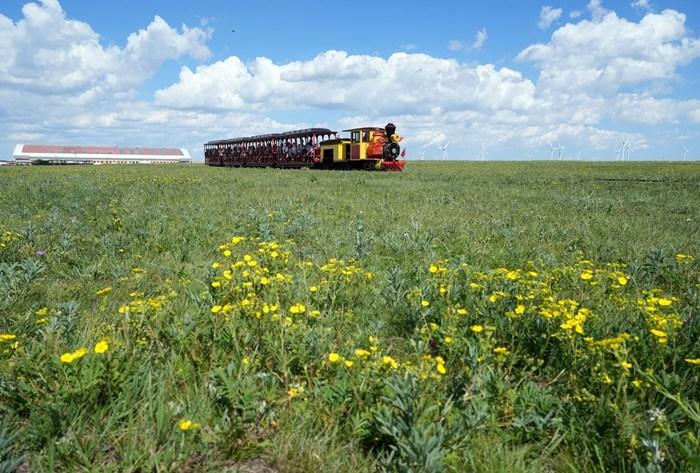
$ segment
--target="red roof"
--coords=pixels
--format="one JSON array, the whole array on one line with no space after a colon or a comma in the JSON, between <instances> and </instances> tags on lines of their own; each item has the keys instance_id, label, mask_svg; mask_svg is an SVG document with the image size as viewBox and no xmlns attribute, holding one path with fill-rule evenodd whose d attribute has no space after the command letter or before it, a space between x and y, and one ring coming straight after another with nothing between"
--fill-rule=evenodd
<instances>
[{"instance_id":1,"label":"red roof","mask_svg":"<svg viewBox=\"0 0 700 473\"><path fill-rule=\"evenodd\" d=\"M46 145L23 145L22 152L27 153L62 154L103 154L107 155L114 154L130 155L179 156L183 156L182 150L175 148L151 148L107 147L85 146L68 146Z\"/></svg>"}]
</instances>

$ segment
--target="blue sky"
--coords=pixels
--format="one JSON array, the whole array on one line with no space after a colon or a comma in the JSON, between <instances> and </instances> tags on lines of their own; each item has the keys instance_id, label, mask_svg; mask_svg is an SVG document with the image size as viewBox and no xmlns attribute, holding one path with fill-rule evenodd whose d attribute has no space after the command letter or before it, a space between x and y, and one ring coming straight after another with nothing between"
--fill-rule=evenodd
<instances>
[{"instance_id":1,"label":"blue sky","mask_svg":"<svg viewBox=\"0 0 700 473\"><path fill-rule=\"evenodd\" d=\"M395 122L406 137L409 159L437 158L442 152L437 148L449 142L450 159L615 159L624 140L632 159L700 159L700 3L692 1L529 1L513 2L403 1L392 5L366 1L353 2L283 1L253 2L206 1L93 2L74 0L45 0L38 2L3 0L0 10L0 151L8 158L15 143L96 144L187 147L194 156L201 156L201 143L213 139L319 125L334 128Z\"/></svg>"}]
</instances>

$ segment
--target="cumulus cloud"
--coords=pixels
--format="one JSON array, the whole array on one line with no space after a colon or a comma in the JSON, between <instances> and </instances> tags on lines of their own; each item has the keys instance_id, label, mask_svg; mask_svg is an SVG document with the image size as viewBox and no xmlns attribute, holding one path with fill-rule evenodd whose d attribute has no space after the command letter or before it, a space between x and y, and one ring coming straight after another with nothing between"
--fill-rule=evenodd
<instances>
[{"instance_id":1,"label":"cumulus cloud","mask_svg":"<svg viewBox=\"0 0 700 473\"><path fill-rule=\"evenodd\" d=\"M518 55L518 60L536 62L540 68L540 85L560 90L587 89L614 91L626 85L673 78L678 67L688 64L700 55L700 39L691 36L685 25L686 15L673 10L666 10L658 14L646 14L638 24L619 17L613 12L609 12L597 21L584 21L574 24L568 24L555 31L548 43L529 46Z\"/></svg>"},{"instance_id":2,"label":"cumulus cloud","mask_svg":"<svg viewBox=\"0 0 700 473\"><path fill-rule=\"evenodd\" d=\"M179 33L158 16L145 28L129 36L125 47L105 46L101 44L99 35L86 23L66 18L64 11L57 0L42 0L40 4L28 3L22 8L23 18L16 22L0 14L0 85L35 93L81 95L88 98L109 92L118 92L136 87L157 72L163 63L168 60L188 56L198 59L204 59L210 55L206 43L209 33L203 29L183 27Z\"/></svg>"},{"instance_id":3,"label":"cumulus cloud","mask_svg":"<svg viewBox=\"0 0 700 473\"><path fill-rule=\"evenodd\" d=\"M548 29L552 24L552 23L561 17L563 10L560 8L556 8L549 6L543 6L541 9L538 23L538 27L543 30Z\"/></svg>"},{"instance_id":4,"label":"cumulus cloud","mask_svg":"<svg viewBox=\"0 0 700 473\"><path fill-rule=\"evenodd\" d=\"M322 109L341 108L345 110L364 109L369 102L376 111L384 113L423 113L435 107L445 110L464 108L483 110L507 109L526 110L534 105L535 85L517 72L507 68L498 69L492 65L469 66L450 59L441 59L422 54L395 53L388 58L364 55L350 55L343 51L327 51L310 60L276 64L265 58L260 58L245 64L238 58L234 57L192 70L183 66L177 83L156 92L156 101L159 105L182 109L191 108L241 110L297 109L302 106Z\"/></svg>"}]
</instances>

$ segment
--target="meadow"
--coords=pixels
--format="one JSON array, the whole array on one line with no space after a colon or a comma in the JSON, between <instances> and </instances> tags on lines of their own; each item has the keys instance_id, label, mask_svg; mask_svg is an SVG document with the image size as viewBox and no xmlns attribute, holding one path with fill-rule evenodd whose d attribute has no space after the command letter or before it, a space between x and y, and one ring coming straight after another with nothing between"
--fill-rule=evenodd
<instances>
[{"instance_id":1,"label":"meadow","mask_svg":"<svg viewBox=\"0 0 700 473\"><path fill-rule=\"evenodd\" d=\"M204 166L107 166L0 168L0 471L18 471L463 472L700 472L700 163L564 163L410 162L403 173L208 168Z\"/></svg>"}]
</instances>

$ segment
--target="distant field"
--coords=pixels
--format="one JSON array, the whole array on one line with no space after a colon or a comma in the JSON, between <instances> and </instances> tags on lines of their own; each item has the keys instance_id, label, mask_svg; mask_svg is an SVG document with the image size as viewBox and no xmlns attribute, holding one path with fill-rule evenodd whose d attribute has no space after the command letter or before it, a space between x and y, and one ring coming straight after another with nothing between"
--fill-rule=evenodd
<instances>
[{"instance_id":1,"label":"distant field","mask_svg":"<svg viewBox=\"0 0 700 473\"><path fill-rule=\"evenodd\" d=\"M0 167L0 472L22 466L28 471L198 471L289 472L399 471L403 472L700 471L700 163L433 163L409 163L404 173L209 168L202 166Z\"/></svg>"}]
</instances>

